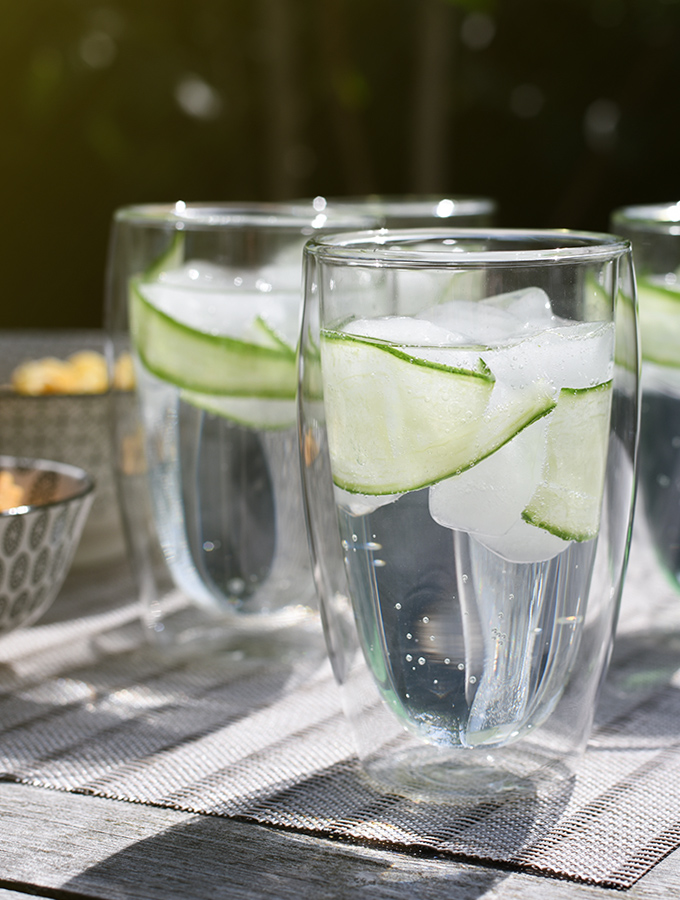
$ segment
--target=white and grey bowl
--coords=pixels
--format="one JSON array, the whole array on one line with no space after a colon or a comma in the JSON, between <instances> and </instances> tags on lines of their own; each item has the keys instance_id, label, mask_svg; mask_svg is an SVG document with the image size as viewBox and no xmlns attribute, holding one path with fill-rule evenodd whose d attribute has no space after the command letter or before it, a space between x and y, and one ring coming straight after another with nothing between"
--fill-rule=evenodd
<instances>
[{"instance_id":1,"label":"white and grey bowl","mask_svg":"<svg viewBox=\"0 0 680 900\"><path fill-rule=\"evenodd\" d=\"M0 470L9 471L16 482L25 489L22 505L0 513L0 635L36 621L50 606L59 592L69 569L94 497L94 482L87 472L76 466L45 460L0 456Z\"/></svg>"}]
</instances>

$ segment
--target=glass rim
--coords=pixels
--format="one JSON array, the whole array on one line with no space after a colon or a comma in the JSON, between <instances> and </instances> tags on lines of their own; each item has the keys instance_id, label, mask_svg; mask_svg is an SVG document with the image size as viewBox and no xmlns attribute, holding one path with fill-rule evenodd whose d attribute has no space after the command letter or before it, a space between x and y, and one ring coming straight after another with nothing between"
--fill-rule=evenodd
<instances>
[{"instance_id":1,"label":"glass rim","mask_svg":"<svg viewBox=\"0 0 680 900\"><path fill-rule=\"evenodd\" d=\"M306 243L305 252L320 261L379 267L415 266L420 267L458 267L487 265L549 265L610 259L630 252L631 243L628 239L607 233L553 229L461 228L450 227L399 229L384 228L367 231L341 232L312 238ZM464 243L478 243L484 240L494 243L494 247L465 249ZM514 243L527 243L527 248L503 248L503 244ZM433 248L425 248L421 245L429 240L433 243Z\"/></svg>"},{"instance_id":2,"label":"glass rim","mask_svg":"<svg viewBox=\"0 0 680 900\"><path fill-rule=\"evenodd\" d=\"M121 207L114 212L114 223L143 227L163 227L175 230L198 230L256 228L314 234L328 228L353 229L371 227L377 224L376 216L368 212L341 210L317 211L310 203L298 202L283 203L250 201L238 202L192 202L178 201L174 203L133 204Z\"/></svg>"},{"instance_id":3,"label":"glass rim","mask_svg":"<svg viewBox=\"0 0 680 900\"><path fill-rule=\"evenodd\" d=\"M643 230L667 232L671 234L680 234L680 201L672 203L659 203L632 205L621 207L614 210L611 216L611 223L617 226L626 226Z\"/></svg>"},{"instance_id":4,"label":"glass rim","mask_svg":"<svg viewBox=\"0 0 680 900\"><path fill-rule=\"evenodd\" d=\"M320 195L310 200L304 200L303 203L309 202L319 211L350 208L367 209L378 215L409 216L430 216L444 220L461 216L492 214L497 211L497 201L487 197L449 194L428 194L370 194L363 196L328 196Z\"/></svg>"}]
</instances>

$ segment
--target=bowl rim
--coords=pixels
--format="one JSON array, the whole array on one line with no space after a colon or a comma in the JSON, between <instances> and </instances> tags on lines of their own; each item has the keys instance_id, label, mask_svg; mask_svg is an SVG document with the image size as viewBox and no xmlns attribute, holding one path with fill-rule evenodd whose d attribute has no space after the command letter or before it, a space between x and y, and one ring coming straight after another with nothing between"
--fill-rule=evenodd
<instances>
[{"instance_id":1,"label":"bowl rim","mask_svg":"<svg viewBox=\"0 0 680 900\"><path fill-rule=\"evenodd\" d=\"M80 484L74 492L63 498L39 504L26 504L0 511L0 519L21 515L25 515L33 511L66 505L74 500L79 500L94 492L96 485L94 478L85 470L80 467L69 464L46 459L5 455L0 455L0 471L23 469L53 472L70 477Z\"/></svg>"},{"instance_id":2,"label":"bowl rim","mask_svg":"<svg viewBox=\"0 0 680 900\"><path fill-rule=\"evenodd\" d=\"M37 394L21 393L8 384L0 384L0 395L3 405L9 402L28 401L39 401L43 402L68 399L89 402L96 400L108 402L111 394L130 393L127 391L122 391L118 389L108 388L104 391L94 392L71 393L67 392L61 393L47 393Z\"/></svg>"}]
</instances>

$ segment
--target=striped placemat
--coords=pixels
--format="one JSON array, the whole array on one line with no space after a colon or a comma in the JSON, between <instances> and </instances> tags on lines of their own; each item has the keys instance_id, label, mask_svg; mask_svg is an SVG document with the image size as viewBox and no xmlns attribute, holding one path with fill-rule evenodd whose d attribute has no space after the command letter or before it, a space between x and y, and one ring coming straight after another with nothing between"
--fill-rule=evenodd
<instances>
[{"instance_id":1,"label":"striped placemat","mask_svg":"<svg viewBox=\"0 0 680 900\"><path fill-rule=\"evenodd\" d=\"M195 658L161 655L145 644L130 579L125 572L78 572L71 578L51 614L38 625L0 639L0 777L6 780L213 815L239 817L268 825L388 846L408 852L425 848L437 853L620 888L630 886L680 841L680 603L642 562L633 560L613 662L592 739L577 778L550 800L495 801L471 807L411 801L379 791L364 778L355 759L317 622L280 634L264 655L260 643L242 639L220 652Z\"/></svg>"}]
</instances>

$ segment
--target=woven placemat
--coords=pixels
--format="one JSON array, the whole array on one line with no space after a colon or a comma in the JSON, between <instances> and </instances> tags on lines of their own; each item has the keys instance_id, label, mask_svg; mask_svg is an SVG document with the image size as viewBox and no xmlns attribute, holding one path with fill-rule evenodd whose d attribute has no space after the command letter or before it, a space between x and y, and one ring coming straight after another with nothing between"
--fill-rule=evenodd
<instances>
[{"instance_id":1,"label":"woven placemat","mask_svg":"<svg viewBox=\"0 0 680 900\"><path fill-rule=\"evenodd\" d=\"M678 601L663 584L649 601L650 574L640 566L628 585L615 654L590 745L575 781L549 800L496 801L470 807L411 801L378 791L365 779L354 756L316 621L278 639L276 655L265 658L244 646L199 658L173 658L152 652L144 642L131 584L126 577L78 575L70 580L50 619L0 640L0 775L1 779L208 814L237 817L264 824L411 851L423 850L620 888L628 887L680 842L680 611Z\"/></svg>"}]
</instances>

